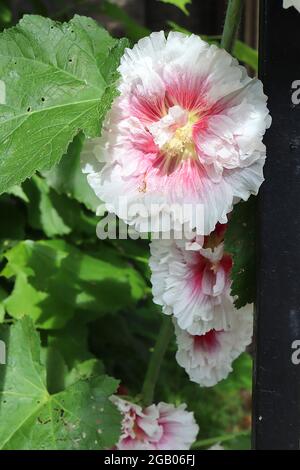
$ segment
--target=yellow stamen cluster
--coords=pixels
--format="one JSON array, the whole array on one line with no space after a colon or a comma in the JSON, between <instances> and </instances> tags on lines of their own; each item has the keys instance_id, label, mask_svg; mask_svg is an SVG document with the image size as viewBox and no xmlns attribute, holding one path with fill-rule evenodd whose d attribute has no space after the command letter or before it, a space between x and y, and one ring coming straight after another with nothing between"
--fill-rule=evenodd
<instances>
[{"instance_id":1,"label":"yellow stamen cluster","mask_svg":"<svg viewBox=\"0 0 300 470\"><path fill-rule=\"evenodd\" d=\"M183 127L178 128L175 132L173 136L162 148L163 153L167 155L168 157L183 160L195 158L197 154L195 146L193 139L193 127L195 120L192 116Z\"/></svg>"}]
</instances>

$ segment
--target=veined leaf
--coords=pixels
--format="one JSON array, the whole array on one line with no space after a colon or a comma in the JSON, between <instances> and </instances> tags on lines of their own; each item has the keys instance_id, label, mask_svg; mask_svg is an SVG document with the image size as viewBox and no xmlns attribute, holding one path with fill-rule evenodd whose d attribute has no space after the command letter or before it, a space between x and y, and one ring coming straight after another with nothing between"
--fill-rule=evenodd
<instances>
[{"instance_id":1,"label":"veined leaf","mask_svg":"<svg viewBox=\"0 0 300 470\"><path fill-rule=\"evenodd\" d=\"M74 231L78 233L85 233L89 235L95 236L96 232L97 220L93 213L90 215L85 212L83 207L75 200L64 194L59 194L47 184L49 182L35 174L31 179L24 182L22 186L29 202L27 205L28 219L29 224L35 229L39 230L43 230L46 235L50 238L67 235Z\"/></svg>"},{"instance_id":2,"label":"veined leaf","mask_svg":"<svg viewBox=\"0 0 300 470\"><path fill-rule=\"evenodd\" d=\"M27 240L19 243L5 253L7 264L0 275L10 279L15 279L15 284L11 295L5 299L4 304L7 311L12 317L19 319L25 314L31 317L38 327L46 329L62 328L74 314L76 310L81 310L84 318L89 321L102 314L113 312L131 306L145 294L146 286L140 274L116 254L114 258L110 257L107 261L101 258L101 253L98 257L86 254L62 240L34 241Z\"/></svg>"},{"instance_id":3,"label":"veined leaf","mask_svg":"<svg viewBox=\"0 0 300 470\"><path fill-rule=\"evenodd\" d=\"M34 175L31 179L24 182L23 189L30 203L27 205L28 215L28 222L33 228L44 231L47 236L50 237L69 234L72 228L68 226L53 203L52 197L52 191L45 180L37 175Z\"/></svg>"},{"instance_id":4,"label":"veined leaf","mask_svg":"<svg viewBox=\"0 0 300 470\"><path fill-rule=\"evenodd\" d=\"M25 15L16 27L4 31L0 37L0 76L5 85L6 92L5 103L0 105L0 193L30 176L37 170L49 169L58 162L75 136L81 130L88 136L99 136L102 120L116 93L114 83L117 77L116 69L127 41L114 39L91 18L76 16L68 23L61 24L39 16L29 16Z\"/></svg>"},{"instance_id":5,"label":"veined leaf","mask_svg":"<svg viewBox=\"0 0 300 470\"><path fill-rule=\"evenodd\" d=\"M47 172L43 173L49 185L59 193L64 193L82 203L89 209L95 212L99 204L99 200L89 185L87 181L86 175L83 174L81 167L81 152L83 147L84 137L82 134L76 136L74 140L69 146L67 154L63 156L59 164Z\"/></svg>"},{"instance_id":6,"label":"veined leaf","mask_svg":"<svg viewBox=\"0 0 300 470\"><path fill-rule=\"evenodd\" d=\"M52 395L48 392L46 385L46 370L40 359L40 349L39 338L29 318L24 318L9 328L1 327L1 337L4 337L7 345L7 363L0 371L0 449L13 450L49 450L61 449L78 450L83 449L92 450L110 448L117 442L120 432L120 416L114 405L110 402L109 398L116 390L118 383L115 379L106 376L102 376L88 380L79 380L63 391Z\"/></svg>"}]
</instances>

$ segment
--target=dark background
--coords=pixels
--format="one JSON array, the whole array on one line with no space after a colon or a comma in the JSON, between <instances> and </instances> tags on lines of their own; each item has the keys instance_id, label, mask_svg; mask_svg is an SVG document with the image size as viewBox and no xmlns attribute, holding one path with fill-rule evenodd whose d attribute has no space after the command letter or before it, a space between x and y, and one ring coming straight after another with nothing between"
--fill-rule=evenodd
<instances>
[{"instance_id":1,"label":"dark background","mask_svg":"<svg viewBox=\"0 0 300 470\"><path fill-rule=\"evenodd\" d=\"M164 4L155 0L112 0L127 12L140 24L145 26L153 31L162 29L166 29L166 19L173 21L195 33L211 35L221 35L222 28L227 0L195 0L187 7L191 14L187 17L179 10L172 5ZM16 23L26 13L34 13L60 20L67 20L76 13L93 17L103 24L118 37L126 34L119 22L110 19L102 13L106 2L102 0L53 0L0 0L0 18L2 28ZM253 47L257 47L258 0L246 0L246 4L243 22L240 32L240 38ZM11 15L5 13L6 9L10 11Z\"/></svg>"}]
</instances>

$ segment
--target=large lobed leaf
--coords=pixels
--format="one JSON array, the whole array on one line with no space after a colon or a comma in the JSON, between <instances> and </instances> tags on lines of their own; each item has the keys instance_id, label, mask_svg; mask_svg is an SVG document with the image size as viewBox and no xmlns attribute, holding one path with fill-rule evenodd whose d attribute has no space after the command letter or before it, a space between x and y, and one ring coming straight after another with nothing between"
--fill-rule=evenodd
<instances>
[{"instance_id":1,"label":"large lobed leaf","mask_svg":"<svg viewBox=\"0 0 300 470\"><path fill-rule=\"evenodd\" d=\"M0 105L0 193L29 177L37 170L48 169L58 162L61 157L67 150L69 144L81 129L88 136L99 136L102 120L116 93L114 84L117 77L116 69L127 42L123 40L115 40L91 18L76 16L68 23L61 24L43 17L26 15L16 27L4 31L0 37L0 76L5 85L6 92L5 103Z\"/></svg>"},{"instance_id":2,"label":"large lobed leaf","mask_svg":"<svg viewBox=\"0 0 300 470\"><path fill-rule=\"evenodd\" d=\"M89 321L101 314L112 312L131 306L145 294L146 286L141 276L125 261L113 253L104 253L99 257L86 254L62 240L34 241L27 240L19 243L4 254L8 262L0 275L10 279L16 279L12 294L3 301L6 311L14 318L20 318L25 314L31 317L38 327L49 329L62 328L74 314L78 310L82 311L82 317Z\"/></svg>"},{"instance_id":3,"label":"large lobed leaf","mask_svg":"<svg viewBox=\"0 0 300 470\"><path fill-rule=\"evenodd\" d=\"M88 380L79 380L63 391L52 395L48 392L46 385L46 370L40 359L40 349L39 338L30 319L25 317L9 329L2 327L0 332L1 338L5 337L7 348L7 364L0 369L0 449L15 450L66 449L70 450L85 449L103 449L112 447L118 439L120 431L120 415L109 399L116 389L118 384L116 380L106 376L101 376Z\"/></svg>"}]
</instances>

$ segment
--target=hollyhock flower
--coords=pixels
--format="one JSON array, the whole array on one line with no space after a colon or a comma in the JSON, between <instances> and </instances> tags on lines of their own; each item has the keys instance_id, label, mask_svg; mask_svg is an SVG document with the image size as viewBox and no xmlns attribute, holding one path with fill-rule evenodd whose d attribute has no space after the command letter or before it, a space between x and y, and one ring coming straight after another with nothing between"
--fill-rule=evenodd
<instances>
[{"instance_id":1,"label":"hollyhock flower","mask_svg":"<svg viewBox=\"0 0 300 470\"><path fill-rule=\"evenodd\" d=\"M295 7L298 11L299 13L300 11L300 0L283 0L283 7L286 9L291 7Z\"/></svg>"},{"instance_id":2,"label":"hollyhock flower","mask_svg":"<svg viewBox=\"0 0 300 470\"><path fill-rule=\"evenodd\" d=\"M151 255L149 263L152 273L151 277L153 297L155 303L162 306L165 314L174 315L180 328L186 330L190 333L200 335L214 328L220 330L227 329L230 322L230 315L234 308L232 299L230 295L231 281L230 277L232 265L232 257L224 252L224 244L220 243L214 246L219 240L217 233L213 232L212 236L206 238L204 247L197 250L187 250L184 240L153 240L150 245Z\"/></svg>"},{"instance_id":3,"label":"hollyhock flower","mask_svg":"<svg viewBox=\"0 0 300 470\"><path fill-rule=\"evenodd\" d=\"M185 403L177 407L171 404L161 403L149 406L143 409L138 405L113 396L112 400L122 414L122 433L119 441L116 447L120 450L188 450L195 440L199 430L198 426L195 421L193 413L186 411Z\"/></svg>"},{"instance_id":4,"label":"hollyhock flower","mask_svg":"<svg viewBox=\"0 0 300 470\"><path fill-rule=\"evenodd\" d=\"M176 355L177 362L184 368L192 381L206 387L213 386L223 379L225 379L232 370L232 363L245 349L250 344L252 336L253 320L253 308L250 304L241 309L231 312L230 327L226 330L220 330L212 329L202 335L192 335L185 331L179 328L175 321L175 330L178 348Z\"/></svg>"},{"instance_id":5,"label":"hollyhock flower","mask_svg":"<svg viewBox=\"0 0 300 470\"><path fill-rule=\"evenodd\" d=\"M84 170L88 175L88 180L98 197L105 202L108 210L114 213L141 232L158 232L171 229L178 230L184 223L189 231L196 228L198 235L208 235L215 227L217 222L225 223L234 203L241 199L247 200L250 194L256 194L263 180L263 168L266 151L262 138L271 121L266 104L267 99L263 92L262 82L249 78L245 69L225 51L214 45L209 45L197 36L170 32L166 38L164 32L157 32L141 40L131 49L127 49L119 66L120 78L118 88L120 95L114 102L105 122L102 137L102 148L86 164ZM99 161L104 162L104 167L99 169Z\"/></svg>"}]
</instances>

